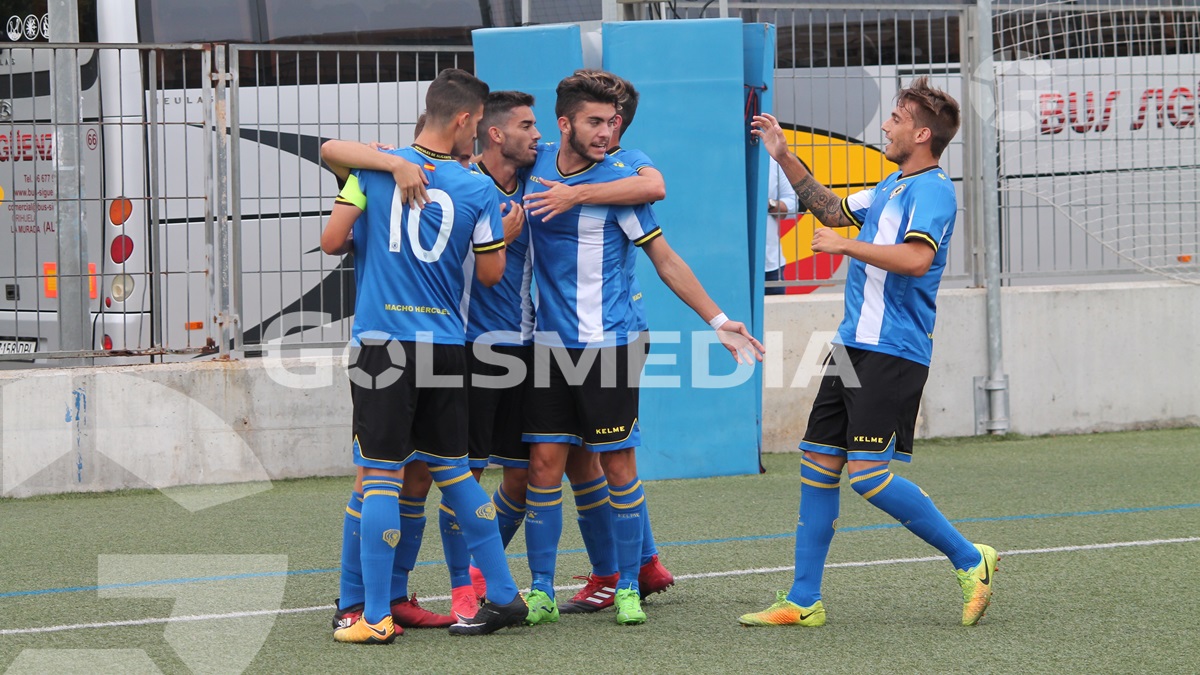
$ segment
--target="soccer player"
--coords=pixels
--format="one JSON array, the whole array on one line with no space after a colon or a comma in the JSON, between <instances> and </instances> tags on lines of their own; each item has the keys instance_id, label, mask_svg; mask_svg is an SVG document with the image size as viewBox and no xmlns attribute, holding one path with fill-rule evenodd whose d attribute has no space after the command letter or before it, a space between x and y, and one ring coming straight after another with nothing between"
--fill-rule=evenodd
<instances>
[{"instance_id":1,"label":"soccer player","mask_svg":"<svg viewBox=\"0 0 1200 675\"><path fill-rule=\"evenodd\" d=\"M531 97L521 92L492 92L478 130L484 150L478 169L494 178L502 202L507 258L505 277L496 288L469 286L461 308L467 325L470 376L482 380L493 378L507 369L474 357L479 340L521 341L499 346L499 350L530 351L532 324L531 277L528 273L527 234L516 239L524 214L520 206L529 170L538 151L554 152L553 145L539 145ZM472 385L469 428L472 473L478 478L490 461L504 466L503 486L492 495L502 539L506 545L523 521L528 461L528 445L520 441L520 399L523 389L494 391ZM598 465L577 497L579 525L596 570L602 570L609 587L616 584L616 561L606 483L602 492L592 489L605 481ZM452 615L466 618L478 599L486 596L486 583L479 569L471 565L453 510L443 502L439 508L439 526L452 585ZM409 199L426 200L420 168L395 155L381 155L356 142L330 141L323 146L323 155L335 170L348 174L350 167L390 171ZM662 179L633 176L607 183L563 188L572 194L610 204L640 204L663 197ZM398 624L411 616L417 626L435 626L443 617L421 610L429 616L412 616L413 608L405 604L406 612L393 615ZM402 491L402 507L424 501L429 481L422 487L408 487ZM343 597L362 596L345 588L347 579L355 579L354 558L343 553ZM398 558L393 593L400 587L407 588L407 575L412 569ZM610 607L614 590L597 587L597 597L606 597ZM349 621L347 611L339 609L334 623ZM411 530L425 523L423 519L403 521ZM346 532L351 533L352 511L348 510ZM427 116L423 114L417 120L418 136ZM507 449L494 453L488 444ZM343 549L350 550L355 542L348 540ZM464 584L468 572L473 589ZM516 414L515 428L508 420ZM497 356L501 361L514 354ZM419 485L410 477L409 486Z\"/></svg>"},{"instance_id":2,"label":"soccer player","mask_svg":"<svg viewBox=\"0 0 1200 675\"><path fill-rule=\"evenodd\" d=\"M531 259L528 255L528 233L524 231L516 241L509 241L505 279L493 288L470 289L464 301L471 375L485 380L506 374L505 366L480 360L475 351L481 347L520 359L526 373L532 364L533 308L531 294ZM489 462L503 466L503 481L493 496L502 537L506 546L524 519L529 449L521 440L520 429L523 387L472 386L469 430L472 470L478 477ZM502 199L519 206L525 193L529 170L539 151L554 152L553 146L539 145L532 96L519 92L493 92L489 97L478 134L483 150L478 169L493 177ZM577 521L593 564L594 574L588 578L593 602L579 605L588 612L612 605L617 577L609 498L603 474L592 453L580 452L588 461L583 470L595 469L580 479L572 467L573 452L566 471L576 493ZM660 175L653 179L633 177L594 186L562 186L566 191L605 203L636 204L662 196L663 187ZM476 567L469 568L476 595L484 597L486 586ZM673 581L668 572L658 566L667 578L657 575L650 586L660 590ZM447 553L453 576L461 569L460 554ZM452 519L443 525L443 540L456 535Z\"/></svg>"},{"instance_id":3,"label":"soccer player","mask_svg":"<svg viewBox=\"0 0 1200 675\"><path fill-rule=\"evenodd\" d=\"M506 266L501 281L492 287L469 282L472 260L468 259L468 280L461 307L466 328L469 399L468 448L472 473L478 479L490 462L502 466L502 482L492 496L503 547L507 546L524 518L524 500L529 448L521 439L521 413L525 374L532 360L533 308L531 294L532 260L529 255L528 234L523 228L524 212L521 200L525 189L524 169L534 164L541 136L535 125L532 95L515 91L490 92L477 133L483 149L476 169L491 180L507 214L505 218ZM440 509L442 534L451 575L454 613L461 616L470 610L470 600L486 596L486 584L479 569L472 565L462 543L456 515L444 502Z\"/></svg>"},{"instance_id":4,"label":"soccer player","mask_svg":"<svg viewBox=\"0 0 1200 675\"><path fill-rule=\"evenodd\" d=\"M490 183L460 166L455 158L471 150L488 86L463 70L446 69L432 82L426 95L427 123L412 147L394 152L420 164L427 175L429 203L422 210L394 202L404 195L391 175L376 171L357 171L349 178L330 217L325 235L336 245L353 226L357 264L363 266L362 285L358 290L352 343L356 348L351 369L355 463L364 468L360 548L365 597L363 614L353 625L335 631L335 640L356 643L391 643L396 635L389 604L395 558L416 546L402 531L400 470L428 471L459 518L468 545L488 581L491 595L475 616L450 626L451 634L482 634L520 623L527 612L506 564L491 502L469 472L465 451L466 410L464 329L458 309L464 287L462 269L469 247L476 253L476 276L482 284L496 284L504 274L505 256L498 201Z\"/></svg>"},{"instance_id":5,"label":"soccer player","mask_svg":"<svg viewBox=\"0 0 1200 675\"><path fill-rule=\"evenodd\" d=\"M580 517L578 521L592 567L585 584L573 597L559 605L560 613L590 613L613 606L618 578L615 558L604 550L612 547L612 523L608 487L596 453L573 447L569 452L566 469ZM622 148L620 144L622 134L633 123L640 95L630 81L605 71L580 70L575 75L593 79L614 91L618 99L618 113L614 124L607 154L623 165L630 168L649 185L660 186L665 197L665 180L647 155L639 150ZM674 577L660 561L650 522L647 502L642 503L643 543L642 562L638 576L638 587L642 598L665 590L674 584ZM528 195L526 203L532 213L549 218L576 205L575 199L600 186L586 184L568 185L550 181L542 181L549 189ZM642 297L636 278L636 248L631 247L624 267L629 278L630 292L637 315L637 331L648 331L643 308ZM629 202L604 202L624 205ZM662 197L652 194L654 202Z\"/></svg>"},{"instance_id":6,"label":"soccer player","mask_svg":"<svg viewBox=\"0 0 1200 675\"><path fill-rule=\"evenodd\" d=\"M358 465L351 498L344 511L343 520L343 541L340 564L339 585L340 592L335 604L335 612L332 623L334 630L351 626L362 615L364 595L360 555L360 541L363 468ZM408 576L415 564L415 552L409 561L404 557L398 557L393 576L391 609L395 626L406 628L447 627L455 623L455 617L434 613L420 606L415 594L408 596L407 587ZM334 228L327 227L322 239L322 248L328 255L344 255L353 253L352 229L336 228L336 222ZM424 175L417 166L405 161L396 176L397 184L424 187ZM350 169L327 157L329 165L342 188L350 174ZM410 481L408 490L421 489L427 492L431 479L425 470L418 475L419 480ZM423 531L424 517L417 520L404 520L405 525L410 529L418 527ZM355 264L355 288L361 288L363 267ZM393 150L392 146L371 143L363 146L372 151ZM326 145L335 149L339 141L329 141ZM417 121L423 126L424 115ZM323 157L327 148L322 147Z\"/></svg>"},{"instance_id":7,"label":"soccer player","mask_svg":"<svg viewBox=\"0 0 1200 675\"><path fill-rule=\"evenodd\" d=\"M845 293L845 312L800 446L802 450L799 518L796 532L794 581L789 593L779 592L775 603L764 611L742 615L738 621L747 626L783 625L822 626L827 619L820 592L822 574L839 510L839 488L843 466L847 468L852 489L950 558L963 592L962 625L976 625L990 602L997 556L993 547L968 542L917 485L889 471L890 460L911 461L915 422L931 356L937 291L945 265L956 213L956 191L937 161L959 127L960 109L955 100L920 77L898 93L896 106L882 128L889 142L884 152L900 168L874 187L842 199L817 181L790 151L777 120L767 113L753 118L753 132L782 167L802 203L827 227L815 230L812 250L850 257ZM860 226L858 239L846 239L829 228ZM851 369L861 386L842 381L840 376Z\"/></svg>"},{"instance_id":8,"label":"soccer player","mask_svg":"<svg viewBox=\"0 0 1200 675\"><path fill-rule=\"evenodd\" d=\"M635 450L640 440L637 385L646 349L632 300L629 275L623 268L634 245L644 248L667 286L713 327L737 361L761 359L762 347L739 322L729 320L709 297L685 262L668 246L648 204L633 207L577 206L549 220L528 214L539 300L535 338L534 384L526 392L524 439L532 444L525 528L533 584L527 599L530 625L557 621L560 612L554 600L555 562L562 526L562 478L571 444L600 453L613 511L619 579L616 590L617 622L625 626L646 621L637 587L642 549L644 494L637 474ZM594 79L575 74L558 83L556 107L561 142L556 152L541 152L532 170L530 191L539 190L543 176L568 185L601 183L635 174L606 154L617 114L618 98L612 90Z\"/></svg>"}]
</instances>

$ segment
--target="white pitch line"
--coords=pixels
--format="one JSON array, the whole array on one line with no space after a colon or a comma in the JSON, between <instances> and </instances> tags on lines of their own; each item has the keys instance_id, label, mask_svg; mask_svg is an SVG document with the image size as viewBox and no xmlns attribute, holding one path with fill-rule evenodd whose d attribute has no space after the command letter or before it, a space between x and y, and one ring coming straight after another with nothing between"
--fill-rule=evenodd
<instances>
[{"instance_id":1,"label":"white pitch line","mask_svg":"<svg viewBox=\"0 0 1200 675\"><path fill-rule=\"evenodd\" d=\"M0 635L23 635L76 630L149 625L163 623L186 622L245 618L261 616L293 614L331 610L332 604L300 608L280 609L140 619L13 629L0 629ZM1025 555L1114 549L1200 542L1200 536L1177 538L1134 541L1029 549L1017 549L997 552L1001 556ZM759 568L677 575L676 580L715 578L784 572L793 570L792 566ZM943 561L945 556L916 557L826 564L825 568L852 568ZM451 596L431 596L422 599L426 601L449 601ZM555 586L556 590L571 590L582 588L582 584Z\"/></svg>"}]
</instances>

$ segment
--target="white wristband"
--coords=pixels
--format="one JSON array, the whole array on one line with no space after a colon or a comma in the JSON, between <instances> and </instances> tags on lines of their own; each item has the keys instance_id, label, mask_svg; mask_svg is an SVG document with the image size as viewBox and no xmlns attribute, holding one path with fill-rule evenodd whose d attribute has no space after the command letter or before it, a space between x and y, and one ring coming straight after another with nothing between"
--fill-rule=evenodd
<instances>
[{"instance_id":1,"label":"white wristband","mask_svg":"<svg viewBox=\"0 0 1200 675\"><path fill-rule=\"evenodd\" d=\"M722 312L707 322L715 330L719 330L725 323L729 321L729 320L726 314Z\"/></svg>"}]
</instances>

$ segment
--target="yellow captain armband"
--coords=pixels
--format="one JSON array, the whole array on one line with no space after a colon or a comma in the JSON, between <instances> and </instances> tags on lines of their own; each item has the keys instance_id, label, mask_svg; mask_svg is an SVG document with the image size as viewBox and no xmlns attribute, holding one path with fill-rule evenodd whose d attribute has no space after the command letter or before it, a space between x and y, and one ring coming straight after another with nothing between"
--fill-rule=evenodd
<instances>
[{"instance_id":1,"label":"yellow captain armband","mask_svg":"<svg viewBox=\"0 0 1200 675\"><path fill-rule=\"evenodd\" d=\"M361 188L358 178L355 174L351 173L347 179L335 202L339 203L352 205L364 211L366 210L366 197Z\"/></svg>"}]
</instances>

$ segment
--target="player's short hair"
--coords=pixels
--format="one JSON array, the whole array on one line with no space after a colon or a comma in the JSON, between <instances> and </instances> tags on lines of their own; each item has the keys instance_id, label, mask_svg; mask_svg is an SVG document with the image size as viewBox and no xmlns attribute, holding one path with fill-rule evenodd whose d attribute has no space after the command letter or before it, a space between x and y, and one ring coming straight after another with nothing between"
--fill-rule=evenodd
<instances>
[{"instance_id":1,"label":"player's short hair","mask_svg":"<svg viewBox=\"0 0 1200 675\"><path fill-rule=\"evenodd\" d=\"M938 159L960 127L960 107L957 101L947 93L930 85L928 77L923 76L916 79L906 88L901 89L897 94L897 103L912 114L917 124L931 129L930 149L933 156Z\"/></svg>"},{"instance_id":2,"label":"player's short hair","mask_svg":"<svg viewBox=\"0 0 1200 675\"><path fill-rule=\"evenodd\" d=\"M556 117L572 119L581 107L588 103L605 103L618 107L620 102L617 94L611 86L605 83L604 79L596 76L603 71L593 71L581 70L562 80L558 85L556 91L557 97L555 111Z\"/></svg>"},{"instance_id":3,"label":"player's short hair","mask_svg":"<svg viewBox=\"0 0 1200 675\"><path fill-rule=\"evenodd\" d=\"M621 130L622 134L629 128L632 123L636 113L640 95L632 83L625 79L614 75L619 102L619 112L622 119Z\"/></svg>"},{"instance_id":4,"label":"player's short hair","mask_svg":"<svg viewBox=\"0 0 1200 675\"><path fill-rule=\"evenodd\" d=\"M427 120L427 113L424 111L422 111L417 120L415 124L414 131L414 138L420 135L423 130Z\"/></svg>"},{"instance_id":5,"label":"player's short hair","mask_svg":"<svg viewBox=\"0 0 1200 675\"><path fill-rule=\"evenodd\" d=\"M511 114L514 109L521 107L532 107L536 99L528 93L512 90L490 91L484 106L484 112L478 126L477 135L485 147L490 144L487 131L490 127L503 125Z\"/></svg>"},{"instance_id":6,"label":"player's short hair","mask_svg":"<svg viewBox=\"0 0 1200 675\"><path fill-rule=\"evenodd\" d=\"M446 123L461 112L473 112L485 103L489 93L489 86L481 80L461 69L448 68L442 71L430 85L426 95L426 111L429 123L440 124Z\"/></svg>"}]
</instances>

